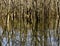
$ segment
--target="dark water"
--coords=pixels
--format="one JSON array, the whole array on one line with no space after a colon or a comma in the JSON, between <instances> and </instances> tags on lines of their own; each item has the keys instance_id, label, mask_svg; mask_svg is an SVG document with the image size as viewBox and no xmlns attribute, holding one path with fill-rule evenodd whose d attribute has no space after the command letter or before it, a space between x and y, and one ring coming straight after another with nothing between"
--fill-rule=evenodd
<instances>
[{"instance_id":1,"label":"dark water","mask_svg":"<svg viewBox=\"0 0 60 46\"><path fill-rule=\"evenodd\" d=\"M27 32L27 36L25 41L25 44L20 41L23 41L24 40L24 34L20 35L20 32L14 32L15 33L14 35L15 37L11 37L9 36L10 38L8 38L8 32L6 32L6 34L4 35L2 33L3 33L3 29L0 27L0 43L1 43L1 46L36 46L34 45L34 41L32 41L33 36L32 36L32 30L30 30ZM54 32L53 31L50 32L50 36L49 35L47 35L48 36L47 38L47 46L58 46L58 41L56 37L54 37ZM37 36L38 40L41 40L39 36ZM41 46L40 43L38 43L38 46ZM44 42L44 36L42 38ZM60 41L59 41L59 46L60 46ZM10 36L12 32L10 32ZM44 46L44 44L42 46ZM48 34L48 33L47 34ZM24 44L24 45L23 44Z\"/></svg>"}]
</instances>

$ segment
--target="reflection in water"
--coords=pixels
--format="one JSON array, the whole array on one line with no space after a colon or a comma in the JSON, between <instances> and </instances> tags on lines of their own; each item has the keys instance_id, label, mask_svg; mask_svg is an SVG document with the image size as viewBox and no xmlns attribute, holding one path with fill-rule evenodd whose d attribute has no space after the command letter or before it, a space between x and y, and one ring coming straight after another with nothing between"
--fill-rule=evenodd
<instances>
[{"instance_id":1,"label":"reflection in water","mask_svg":"<svg viewBox=\"0 0 60 46\"><path fill-rule=\"evenodd\" d=\"M7 42L8 42L6 37L3 37L2 46L7 46Z\"/></svg>"},{"instance_id":2,"label":"reflection in water","mask_svg":"<svg viewBox=\"0 0 60 46\"><path fill-rule=\"evenodd\" d=\"M32 30L28 30L27 35L26 42L26 46L31 46L32 36Z\"/></svg>"},{"instance_id":3,"label":"reflection in water","mask_svg":"<svg viewBox=\"0 0 60 46\"><path fill-rule=\"evenodd\" d=\"M1 36L0 41L2 44L2 46L21 46L21 39L19 38L23 37L22 40L23 42L24 36L22 36L21 37L20 32L15 32L15 37L11 37L9 40L9 44L8 41L8 37L6 36L2 36L2 32L3 32L2 28L0 26L0 38ZM52 35L54 35L53 32L50 32L50 35L52 36L48 36L47 40L48 44L47 42L48 46L57 46L58 42L57 39ZM25 46L33 46L32 43L32 36L33 38L32 34L32 30L28 30L27 32L26 43L25 41ZM37 36L38 40L40 40L39 36L38 38ZM23 33L22 35L24 35ZM6 35L7 35L7 34L6 33ZM11 34L10 33L10 35L11 35ZM40 45L39 44L39 46L40 46ZM44 45L43 44L43 46L44 46Z\"/></svg>"}]
</instances>

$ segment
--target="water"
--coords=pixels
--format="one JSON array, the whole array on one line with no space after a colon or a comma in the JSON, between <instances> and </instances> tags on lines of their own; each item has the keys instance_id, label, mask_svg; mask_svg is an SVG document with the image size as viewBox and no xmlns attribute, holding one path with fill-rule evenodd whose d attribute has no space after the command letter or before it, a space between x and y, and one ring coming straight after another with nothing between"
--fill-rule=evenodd
<instances>
[{"instance_id":1,"label":"water","mask_svg":"<svg viewBox=\"0 0 60 46\"><path fill-rule=\"evenodd\" d=\"M21 39L21 37L20 32L15 32L15 37L10 37L12 38L8 39L7 35L8 36L7 34L2 36L3 30L0 26L0 41L2 44L2 46L23 46L21 40L22 42L24 39L24 34L22 34L22 40ZM54 35L54 32L50 32L50 35L52 36L48 36L47 39L47 46L57 46L58 45L58 41L57 38L56 38L52 35ZM32 45L33 43L32 38L35 36L32 36L32 30L28 30L26 40L24 46L34 46ZM38 37L37 37L40 42L40 40L39 35ZM42 46L39 44L38 42L39 46ZM9 42L7 41L9 40ZM7 31L7 33L8 33L8 32ZM10 33L10 35L11 35L11 34ZM60 44L60 41L59 42ZM44 45L43 44L43 46L44 46ZM60 46L60 45L59 44L59 46Z\"/></svg>"}]
</instances>

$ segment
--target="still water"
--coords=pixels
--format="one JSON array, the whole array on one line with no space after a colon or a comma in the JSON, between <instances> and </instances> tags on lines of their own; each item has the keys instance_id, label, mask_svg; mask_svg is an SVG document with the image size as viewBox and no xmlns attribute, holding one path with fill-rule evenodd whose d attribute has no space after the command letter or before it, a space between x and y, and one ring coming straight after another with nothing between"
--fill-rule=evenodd
<instances>
[{"instance_id":1,"label":"still water","mask_svg":"<svg viewBox=\"0 0 60 46\"><path fill-rule=\"evenodd\" d=\"M3 34L3 29L0 27L0 43L1 45L0 46L36 46L34 45L34 41L32 41L32 40L34 36L32 36L32 30L30 30L27 32L27 37L26 37L26 40L24 41L24 34L20 35L20 32L14 31L14 36L11 37L11 36L8 37L8 32L6 32L6 34ZM57 40L58 39L53 36L54 32L52 31L50 32L50 36L49 35L47 35L48 36L47 38L47 46L58 46L58 40ZM38 38L38 40L40 40L40 37L38 35L37 38ZM40 43L38 43L38 46L41 46ZM12 32L10 32L10 35L12 35ZM42 38L44 42L44 36ZM60 41L59 41L59 46L60 46ZM22 42L23 40L24 42ZM42 46L44 46L44 44ZM48 33L47 33L48 34Z\"/></svg>"}]
</instances>

